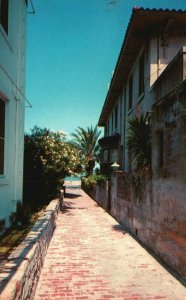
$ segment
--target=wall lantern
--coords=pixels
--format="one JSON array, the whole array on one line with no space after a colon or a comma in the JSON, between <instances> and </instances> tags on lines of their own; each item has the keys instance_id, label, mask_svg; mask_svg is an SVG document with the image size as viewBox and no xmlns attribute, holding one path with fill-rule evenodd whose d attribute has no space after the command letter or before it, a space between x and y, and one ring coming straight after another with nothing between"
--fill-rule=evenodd
<instances>
[{"instance_id":1,"label":"wall lantern","mask_svg":"<svg viewBox=\"0 0 186 300\"><path fill-rule=\"evenodd\" d=\"M153 113L155 113L155 111L147 111L145 115L145 120L146 118L145 123L145 125L149 125L149 123L151 119Z\"/></svg>"},{"instance_id":2,"label":"wall lantern","mask_svg":"<svg viewBox=\"0 0 186 300\"><path fill-rule=\"evenodd\" d=\"M114 171L118 171L120 167L120 165L115 161L111 166L111 170Z\"/></svg>"}]
</instances>

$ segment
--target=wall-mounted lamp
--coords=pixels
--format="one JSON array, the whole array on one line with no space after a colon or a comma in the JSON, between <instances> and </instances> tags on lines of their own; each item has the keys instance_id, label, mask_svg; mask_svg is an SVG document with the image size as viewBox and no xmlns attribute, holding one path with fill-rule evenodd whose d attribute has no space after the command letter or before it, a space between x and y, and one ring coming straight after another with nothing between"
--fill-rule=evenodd
<instances>
[{"instance_id":1,"label":"wall-mounted lamp","mask_svg":"<svg viewBox=\"0 0 186 300\"><path fill-rule=\"evenodd\" d=\"M111 170L114 171L115 171L119 170L120 166L116 161L111 165Z\"/></svg>"},{"instance_id":2,"label":"wall-mounted lamp","mask_svg":"<svg viewBox=\"0 0 186 300\"><path fill-rule=\"evenodd\" d=\"M148 125L149 124L149 120L150 120L153 113L155 113L155 111L147 111L145 115L145 120L146 118L145 125Z\"/></svg>"}]
</instances>

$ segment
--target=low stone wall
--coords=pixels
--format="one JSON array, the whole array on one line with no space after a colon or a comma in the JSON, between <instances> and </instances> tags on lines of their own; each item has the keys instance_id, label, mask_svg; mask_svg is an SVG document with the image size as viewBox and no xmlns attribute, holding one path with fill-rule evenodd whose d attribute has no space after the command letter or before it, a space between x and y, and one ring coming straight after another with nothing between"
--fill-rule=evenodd
<instances>
[{"instance_id":1,"label":"low stone wall","mask_svg":"<svg viewBox=\"0 0 186 300\"><path fill-rule=\"evenodd\" d=\"M39 218L25 239L12 254L8 257L8 261L5 265L4 270L0 275L0 300L18 300L33 299L34 294L37 283L40 273L41 268L46 254L49 243L56 225L56 219L59 212L61 208L63 200L63 192L59 199L54 200L50 202L45 211L43 216Z\"/></svg>"},{"instance_id":2,"label":"low stone wall","mask_svg":"<svg viewBox=\"0 0 186 300\"><path fill-rule=\"evenodd\" d=\"M92 190L87 191L85 187L84 187L82 183L82 189L93 199L102 207L106 210L110 209L109 208L109 184L107 180L106 182L100 185L95 185ZM85 180L84 178L83 180Z\"/></svg>"},{"instance_id":3,"label":"low stone wall","mask_svg":"<svg viewBox=\"0 0 186 300\"><path fill-rule=\"evenodd\" d=\"M106 210L108 209L108 200L109 196L108 191L109 193L108 189L109 189L108 181L101 185L102 186L97 185L95 191L95 199L98 204Z\"/></svg>"}]
</instances>

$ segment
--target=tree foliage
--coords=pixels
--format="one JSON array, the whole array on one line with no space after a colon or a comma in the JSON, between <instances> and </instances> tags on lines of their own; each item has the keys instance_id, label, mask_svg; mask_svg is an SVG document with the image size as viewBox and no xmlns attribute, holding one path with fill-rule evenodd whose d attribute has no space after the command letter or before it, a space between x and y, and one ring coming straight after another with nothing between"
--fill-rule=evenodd
<instances>
[{"instance_id":1,"label":"tree foliage","mask_svg":"<svg viewBox=\"0 0 186 300\"><path fill-rule=\"evenodd\" d=\"M34 127L31 131L31 133L25 135L25 142L24 165L24 198L36 197L38 200L39 196L42 199L47 197L52 194L56 194L62 184L62 179L66 176L72 173L77 171L80 167L80 163L77 149L67 142L63 133L59 132L55 132L46 128Z\"/></svg>"},{"instance_id":2,"label":"tree foliage","mask_svg":"<svg viewBox=\"0 0 186 300\"><path fill-rule=\"evenodd\" d=\"M72 141L75 146L79 149L79 153L83 163L85 166L88 173L92 173L91 172L94 166L94 163L92 163L95 159L97 157L99 149L98 140L101 134L101 131L99 131L96 125L94 128L91 126L85 129L81 127L77 127L79 128L75 130L77 132L73 133L72 132L73 141Z\"/></svg>"},{"instance_id":3,"label":"tree foliage","mask_svg":"<svg viewBox=\"0 0 186 300\"><path fill-rule=\"evenodd\" d=\"M146 116L142 115L139 118L136 116L131 117L128 121L129 125L127 138L127 142L128 148L131 154L131 157L135 167L137 170L146 167L150 167L151 163L151 127L148 121Z\"/></svg>"}]
</instances>

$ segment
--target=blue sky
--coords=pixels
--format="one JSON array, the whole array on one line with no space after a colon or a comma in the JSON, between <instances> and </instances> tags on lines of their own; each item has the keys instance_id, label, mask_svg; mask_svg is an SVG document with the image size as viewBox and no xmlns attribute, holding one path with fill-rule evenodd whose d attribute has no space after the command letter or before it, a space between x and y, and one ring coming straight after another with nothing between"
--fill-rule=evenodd
<instances>
[{"instance_id":1,"label":"blue sky","mask_svg":"<svg viewBox=\"0 0 186 300\"><path fill-rule=\"evenodd\" d=\"M25 121L25 131L29 131L35 125L42 127L46 127L55 130L61 130L70 134L79 126L85 127L97 124L101 110L103 104L108 90L108 86L119 54L126 29L134 6L141 6L145 8L175 8L186 9L186 0L143 0L71 0L32 0L36 11L35 15L28 15L27 28L27 55L26 78L26 97L32 103L32 108L26 108Z\"/></svg>"}]
</instances>

